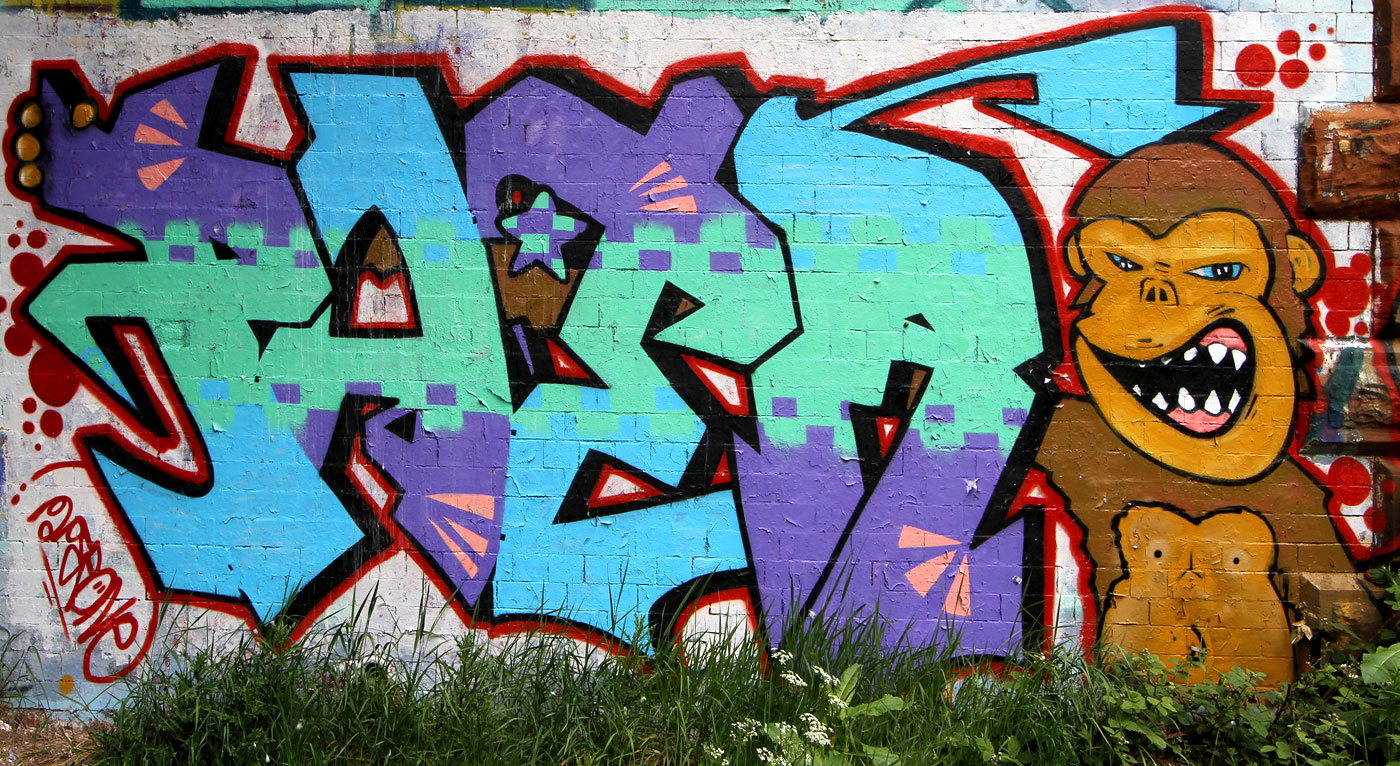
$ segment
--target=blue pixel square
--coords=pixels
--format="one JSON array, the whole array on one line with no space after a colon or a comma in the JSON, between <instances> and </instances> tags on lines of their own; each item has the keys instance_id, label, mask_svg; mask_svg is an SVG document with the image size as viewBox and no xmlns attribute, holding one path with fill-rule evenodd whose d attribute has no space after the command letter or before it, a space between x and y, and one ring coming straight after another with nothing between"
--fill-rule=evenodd
<instances>
[{"instance_id":1,"label":"blue pixel square","mask_svg":"<svg viewBox=\"0 0 1400 766\"><path fill-rule=\"evenodd\" d=\"M428 243L423 246L423 258L425 262L446 262L450 260L450 250L447 244L443 243Z\"/></svg>"},{"instance_id":2,"label":"blue pixel square","mask_svg":"<svg viewBox=\"0 0 1400 766\"><path fill-rule=\"evenodd\" d=\"M860 251L857 268L861 271L878 271L891 272L897 270L897 258L896 251L892 249L873 249Z\"/></svg>"},{"instance_id":3,"label":"blue pixel square","mask_svg":"<svg viewBox=\"0 0 1400 766\"><path fill-rule=\"evenodd\" d=\"M230 393L229 384L227 380L202 380L200 383L200 397L204 400L228 400Z\"/></svg>"},{"instance_id":4,"label":"blue pixel square","mask_svg":"<svg viewBox=\"0 0 1400 766\"><path fill-rule=\"evenodd\" d=\"M815 270L815 255L814 250L807 248L799 248L790 250L793 270Z\"/></svg>"},{"instance_id":5,"label":"blue pixel square","mask_svg":"<svg viewBox=\"0 0 1400 766\"><path fill-rule=\"evenodd\" d=\"M610 411L610 398L608 389L582 387L580 390L582 408L587 411L596 411L603 412Z\"/></svg>"},{"instance_id":6,"label":"blue pixel square","mask_svg":"<svg viewBox=\"0 0 1400 766\"><path fill-rule=\"evenodd\" d=\"M953 252L952 257L952 272L958 274L986 276L986 261L985 254L981 252Z\"/></svg>"}]
</instances>

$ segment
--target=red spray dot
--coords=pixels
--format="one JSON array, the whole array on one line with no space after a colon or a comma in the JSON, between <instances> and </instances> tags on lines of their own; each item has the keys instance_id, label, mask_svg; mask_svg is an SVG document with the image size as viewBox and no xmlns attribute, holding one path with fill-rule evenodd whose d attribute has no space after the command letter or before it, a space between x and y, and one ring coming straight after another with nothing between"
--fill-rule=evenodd
<instances>
[{"instance_id":1,"label":"red spray dot","mask_svg":"<svg viewBox=\"0 0 1400 766\"><path fill-rule=\"evenodd\" d=\"M1309 46L1309 57L1315 61L1322 61L1326 54L1326 47L1321 43L1314 43Z\"/></svg>"},{"instance_id":2,"label":"red spray dot","mask_svg":"<svg viewBox=\"0 0 1400 766\"><path fill-rule=\"evenodd\" d=\"M25 434L33 434L35 430L35 424L31 421L27 421L22 424L22 429Z\"/></svg>"},{"instance_id":3,"label":"red spray dot","mask_svg":"<svg viewBox=\"0 0 1400 766\"><path fill-rule=\"evenodd\" d=\"M37 410L37 403L35 399L30 397L23 400L22 407L25 413L32 414Z\"/></svg>"},{"instance_id":4,"label":"red spray dot","mask_svg":"<svg viewBox=\"0 0 1400 766\"><path fill-rule=\"evenodd\" d=\"M1301 39L1299 33L1295 31L1289 30L1280 34L1277 40L1278 51L1286 55L1294 55L1299 51L1301 44Z\"/></svg>"},{"instance_id":5,"label":"red spray dot","mask_svg":"<svg viewBox=\"0 0 1400 766\"><path fill-rule=\"evenodd\" d=\"M1265 46L1261 44L1252 44L1247 46L1238 54L1235 64L1235 70L1241 82L1250 87L1262 87L1273 79L1275 68L1275 62L1272 52Z\"/></svg>"},{"instance_id":6,"label":"red spray dot","mask_svg":"<svg viewBox=\"0 0 1400 766\"><path fill-rule=\"evenodd\" d=\"M1315 24L1310 24L1308 28L1310 32L1315 32L1317 29L1317 25Z\"/></svg>"},{"instance_id":7,"label":"red spray dot","mask_svg":"<svg viewBox=\"0 0 1400 766\"><path fill-rule=\"evenodd\" d=\"M29 247L35 249L42 249L47 243L47 236L45 232L38 230L34 230L29 233L26 240Z\"/></svg>"},{"instance_id":8,"label":"red spray dot","mask_svg":"<svg viewBox=\"0 0 1400 766\"><path fill-rule=\"evenodd\" d=\"M63 427L63 419L60 413L54 410L48 410L40 417L40 428L45 435L51 438L56 438L62 433Z\"/></svg>"},{"instance_id":9,"label":"red spray dot","mask_svg":"<svg viewBox=\"0 0 1400 766\"><path fill-rule=\"evenodd\" d=\"M21 325L14 325L5 332L4 343L7 350L14 356L23 356L29 353L34 340L32 332L27 328Z\"/></svg>"},{"instance_id":10,"label":"red spray dot","mask_svg":"<svg viewBox=\"0 0 1400 766\"><path fill-rule=\"evenodd\" d=\"M60 406L70 401L76 392L79 384L79 373L61 352L47 346L40 349L30 362L29 373L31 387L40 400L52 406Z\"/></svg>"},{"instance_id":11,"label":"red spray dot","mask_svg":"<svg viewBox=\"0 0 1400 766\"><path fill-rule=\"evenodd\" d=\"M10 501L11 505L18 505L21 497L17 494L12 497Z\"/></svg>"},{"instance_id":12,"label":"red spray dot","mask_svg":"<svg viewBox=\"0 0 1400 766\"><path fill-rule=\"evenodd\" d=\"M1297 59L1292 59L1283 63L1279 72L1280 80L1287 88L1297 88L1306 83L1310 72L1305 62Z\"/></svg>"},{"instance_id":13,"label":"red spray dot","mask_svg":"<svg viewBox=\"0 0 1400 766\"><path fill-rule=\"evenodd\" d=\"M7 305L7 301L2 297L0 297L0 313L5 309Z\"/></svg>"},{"instance_id":14,"label":"red spray dot","mask_svg":"<svg viewBox=\"0 0 1400 766\"><path fill-rule=\"evenodd\" d=\"M1369 470L1359 461L1350 457L1344 457L1337 460L1328 471L1329 484L1340 502L1346 505L1358 505L1366 501L1371 496L1371 476Z\"/></svg>"},{"instance_id":15,"label":"red spray dot","mask_svg":"<svg viewBox=\"0 0 1400 766\"><path fill-rule=\"evenodd\" d=\"M23 240L20 235L16 233L9 234L7 241L10 248L18 248Z\"/></svg>"},{"instance_id":16,"label":"red spray dot","mask_svg":"<svg viewBox=\"0 0 1400 766\"><path fill-rule=\"evenodd\" d=\"M10 267L13 280L21 286L31 286L37 283L43 274L43 262L38 256L32 253L26 252L18 255L11 261Z\"/></svg>"}]
</instances>

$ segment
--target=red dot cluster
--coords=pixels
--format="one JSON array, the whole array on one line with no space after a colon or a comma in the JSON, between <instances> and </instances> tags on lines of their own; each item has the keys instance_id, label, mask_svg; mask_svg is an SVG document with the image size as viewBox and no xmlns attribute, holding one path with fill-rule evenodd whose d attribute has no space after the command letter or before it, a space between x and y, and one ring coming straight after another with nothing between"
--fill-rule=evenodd
<instances>
[{"instance_id":1,"label":"red dot cluster","mask_svg":"<svg viewBox=\"0 0 1400 766\"><path fill-rule=\"evenodd\" d=\"M1266 86L1277 76L1281 84L1290 89L1297 89L1306 83L1310 75L1309 65L1299 56L1303 46L1301 35L1295 31L1289 30L1280 34L1276 41L1275 48L1286 59L1281 63L1277 62L1273 51L1268 46L1257 43L1246 46L1237 56L1235 63L1235 71L1241 82L1250 87L1259 88ZM1307 56L1315 62L1323 60L1327 53L1326 46L1320 42L1314 42L1308 45ZM1309 26L1309 32L1317 32L1316 24ZM1334 28L1327 28L1327 34L1334 34Z\"/></svg>"},{"instance_id":2,"label":"red dot cluster","mask_svg":"<svg viewBox=\"0 0 1400 766\"><path fill-rule=\"evenodd\" d=\"M40 344L29 363L28 374L31 387L37 397L26 398L21 406L27 417L20 429L29 436L38 432L51 439L62 435L64 424L63 415L55 409L46 409L40 414L40 402L55 408L65 405L77 394L79 372L63 353L52 347ZM19 232L10 233L5 241L11 250L29 249L14 255L10 260L10 275L15 283L26 290L40 284L46 270L43 260L33 250L42 250L50 240L44 231L35 229L22 236ZM4 348L15 357L27 356L37 345L37 337L33 330L16 316L16 322L4 332ZM24 221L18 221L15 228L24 229ZM0 298L0 311L5 308L6 302ZM42 444L35 443L36 451L42 451ZM19 501L17 495L11 503Z\"/></svg>"}]
</instances>

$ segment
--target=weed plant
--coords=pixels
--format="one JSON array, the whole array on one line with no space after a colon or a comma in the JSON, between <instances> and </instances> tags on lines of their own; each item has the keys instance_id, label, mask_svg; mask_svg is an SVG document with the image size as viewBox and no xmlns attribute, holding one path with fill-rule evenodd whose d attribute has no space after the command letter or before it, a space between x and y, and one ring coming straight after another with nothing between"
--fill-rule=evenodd
<instances>
[{"instance_id":1,"label":"weed plant","mask_svg":"<svg viewBox=\"0 0 1400 766\"><path fill-rule=\"evenodd\" d=\"M819 619L791 624L771 657L751 643L701 650L695 645L653 647L649 654L590 660L572 642L525 634L503 643L465 639L439 652L371 632L354 619L290 643L280 626L220 648L190 649L166 662L148 662L132 681L108 725L94 728L92 760L100 764L394 764L710 766L873 764L884 766L963 764L1379 764L1400 762L1400 673L1381 652L1328 656L1297 683L1277 690L1257 689L1258 678L1237 670L1211 683L1183 684L1184 671L1145 656L1089 664L1077 655L1050 653L1016 657L1015 662L975 665L954 661L947 649L888 648L875 621L837 624ZM649 646L640 629L634 645ZM1391 593L1400 607L1400 584Z\"/></svg>"}]
</instances>

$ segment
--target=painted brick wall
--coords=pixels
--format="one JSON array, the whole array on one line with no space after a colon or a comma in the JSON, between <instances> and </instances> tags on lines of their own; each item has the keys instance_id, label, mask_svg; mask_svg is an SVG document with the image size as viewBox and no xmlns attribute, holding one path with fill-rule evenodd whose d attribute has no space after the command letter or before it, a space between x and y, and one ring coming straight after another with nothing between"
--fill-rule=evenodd
<instances>
[{"instance_id":1,"label":"painted brick wall","mask_svg":"<svg viewBox=\"0 0 1400 766\"><path fill-rule=\"evenodd\" d=\"M1310 112L1370 99L1373 26L1369 2L1233 3L1218 11L1117 2L737 3L712 14L681 3L598 3L561 12L430 8L220 12L221 4L136 1L91 14L44 5L0 14L6 190L0 206L3 482L0 624L24 634L42 660L34 700L97 699L195 625L235 633L286 619L303 630L375 595L377 627L411 629L423 609L441 637L547 631L609 651L641 651L681 635L766 643L809 612L887 623L889 637L951 645L968 657L1004 657L1051 642L1078 651L1109 643L1291 677L1298 627L1328 616L1363 628L1376 614L1360 571L1400 546L1385 428L1358 433L1346 408L1356 390L1396 401L1390 356L1373 351L1373 326L1390 320L1369 224L1313 220L1296 203L1300 131Z\"/></svg>"}]
</instances>

